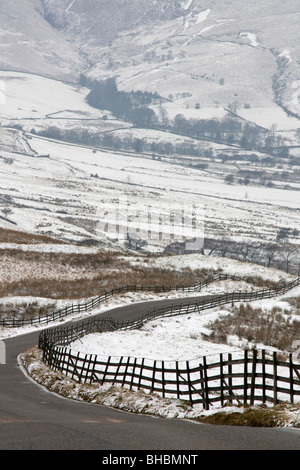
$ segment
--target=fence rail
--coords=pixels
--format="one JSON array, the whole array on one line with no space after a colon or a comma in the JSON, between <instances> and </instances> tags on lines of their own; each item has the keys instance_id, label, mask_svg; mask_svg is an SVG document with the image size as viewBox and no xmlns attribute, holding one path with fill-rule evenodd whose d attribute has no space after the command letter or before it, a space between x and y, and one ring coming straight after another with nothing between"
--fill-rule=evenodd
<instances>
[{"instance_id":1,"label":"fence rail","mask_svg":"<svg viewBox=\"0 0 300 470\"><path fill-rule=\"evenodd\" d=\"M54 322L71 315L89 311L100 306L102 302L116 295L129 292L149 292L160 293L173 291L192 292L199 292L205 287L214 282L225 280L248 281L248 278L240 276L225 274L218 274L194 286L177 286L173 285L165 286L155 286L129 285L113 289L108 292L105 292L97 296L78 303L73 303L57 311L33 318L29 319L17 319L13 318L0 320L0 326L7 327L17 327L40 324L42 325ZM224 294L222 301L217 298L221 296L215 296L217 306L228 302L253 300L261 298L268 298L283 294L294 287L300 285L300 277L299 277L291 282L277 287L273 289L265 289L261 291L256 291L249 293L237 293Z\"/></svg>"},{"instance_id":2,"label":"fence rail","mask_svg":"<svg viewBox=\"0 0 300 470\"><path fill-rule=\"evenodd\" d=\"M291 354L288 362L279 361L276 352L269 358L264 349L260 354L257 350L233 354L221 354L217 361L213 362L211 357L204 357L198 361L171 362L160 360L153 361L142 358L121 357L117 358L111 356L102 358L96 355L76 353L66 346L89 333L141 328L147 321L164 316L180 315L197 312L228 303L270 298L284 293L299 284L299 278L289 284L273 289L249 292L238 292L216 295L207 299L152 309L143 316L129 321L120 321L107 317L93 317L82 321L76 325L51 328L41 332L39 338L39 347L43 352L43 361L50 367L80 382L119 384L132 390L141 389L159 394L164 397L174 397L189 401L192 405L199 403L207 410L214 402L227 403L242 403L271 402L275 404L287 399L292 403L300 397L300 364L295 364Z\"/></svg>"}]
</instances>

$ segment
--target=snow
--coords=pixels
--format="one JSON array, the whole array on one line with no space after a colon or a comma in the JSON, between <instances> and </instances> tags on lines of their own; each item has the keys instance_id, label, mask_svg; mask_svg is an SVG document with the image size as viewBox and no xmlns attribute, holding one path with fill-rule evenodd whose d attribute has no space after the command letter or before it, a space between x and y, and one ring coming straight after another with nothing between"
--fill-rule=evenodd
<instances>
[{"instance_id":1,"label":"snow","mask_svg":"<svg viewBox=\"0 0 300 470\"><path fill-rule=\"evenodd\" d=\"M179 271L187 267L192 270L203 268L229 274L247 277L251 276L278 282L289 282L295 278L286 273L273 269L229 259L195 254L189 256L184 255L151 258L151 266L177 270ZM133 303L154 300L186 298L200 295L215 294L238 291L250 291L258 287L244 281L236 281L226 280L211 283L200 291L192 292L171 291L167 293L133 292L115 296L102 303L97 309L68 316L65 321L82 319L94 315L105 313L108 317L110 309L132 304ZM9 297L0 298L2 304L37 303L43 305L55 302L55 311L71 304L68 300L55 301L36 297ZM17 245L21 249L45 252L52 251L70 253L71 245L33 245L0 244L0 248L7 245L13 250ZM1 270L1 279L5 280L6 275L11 277L12 281L17 281L23 274L25 270L33 272L34 264L8 265L8 272ZM0 327L0 339L43 329L44 325L37 324L33 326L29 325L19 328L6 328ZM68 270L64 272L56 270L54 265L50 276L58 278L68 275L72 278L76 275ZM95 248L73 246L75 253L93 253ZM201 324L204 329L204 325L211 311L204 311L200 317L194 316ZM36 268L45 278L50 275L49 264L45 273L43 267L37 264ZM265 306L278 303L280 299L258 300ZM144 261L135 256L132 260L132 266L139 266ZM299 287L285 295L288 297L292 295L296 296L300 294ZM61 325L62 321L51 322L51 326ZM217 309L213 314L224 313L223 309ZM181 317L177 317L178 322Z\"/></svg>"},{"instance_id":2,"label":"snow","mask_svg":"<svg viewBox=\"0 0 300 470\"><path fill-rule=\"evenodd\" d=\"M66 9L65 11L67 12L71 9L74 4L76 0L73 0Z\"/></svg>"},{"instance_id":3,"label":"snow","mask_svg":"<svg viewBox=\"0 0 300 470\"><path fill-rule=\"evenodd\" d=\"M0 84L0 105L4 105L6 102L6 88L5 84L1 79Z\"/></svg>"},{"instance_id":4,"label":"snow","mask_svg":"<svg viewBox=\"0 0 300 470\"><path fill-rule=\"evenodd\" d=\"M95 155L89 148L59 143L35 137L29 142L39 155L50 154L51 158L36 159L14 156L14 165L3 167L6 176L1 185L10 188L18 182L18 194L9 193L16 198L20 198L20 192L35 199L49 200L50 213L35 212L34 217L43 217L44 223L53 225L51 230L55 230L55 224L62 225L53 211L51 200L59 199L63 202L64 197L76 201L81 205L83 200L100 216L101 212L100 202L114 195L117 199L121 188L141 202L146 201L154 206L163 204L163 200L172 207L179 196L185 205L194 202L204 205L206 221L215 216L214 212L218 211L219 217L226 219L225 225L236 218L250 226L257 225L260 219L257 213L262 212L267 225L276 227L281 224L289 226L291 222L291 213L284 214L287 209L298 209L298 191L262 187L258 189L236 185L227 185L221 178L211 173L202 172L143 157L98 150ZM15 209L15 215L11 216L12 220L22 221L22 213L26 218L26 229L31 230L35 218L28 218L25 212ZM61 208L72 214L73 208L66 209L71 203L66 201L66 206L62 203ZM151 195L152 190L157 190L160 194L159 200ZM91 179L91 173L99 175L99 181ZM75 188L72 182L75 176L79 184ZM87 183L90 189L87 193L83 187ZM278 221L282 210L283 222ZM17 167L21 168L18 174L14 173ZM45 174L54 178L45 180ZM81 193L81 187L85 194L84 199ZM292 215L297 220L297 211ZM235 222L231 222L231 227L235 227ZM70 180L71 188L66 184ZM60 208L56 202L56 211ZM248 194L245 201L245 190ZM139 187L139 193L135 192Z\"/></svg>"},{"instance_id":5,"label":"snow","mask_svg":"<svg viewBox=\"0 0 300 470\"><path fill-rule=\"evenodd\" d=\"M167 267L179 271L185 268L190 268L191 270L200 269L211 269L224 273L244 277L256 276L265 279L271 279L276 282L291 279L288 274L278 270L254 264L221 257L212 257L207 255L195 254L190 255L175 255L171 257L162 257L158 258L154 261L154 265L160 267ZM235 290L235 289L239 284L233 283L230 281L224 281L223 288L228 291L231 289ZM210 285L207 289L213 289L219 283L215 283ZM244 284L241 288L245 288Z\"/></svg>"},{"instance_id":6,"label":"snow","mask_svg":"<svg viewBox=\"0 0 300 470\"><path fill-rule=\"evenodd\" d=\"M188 0L187 3L183 4L183 8L184 10L188 10L191 6L193 2L193 0Z\"/></svg>"},{"instance_id":7,"label":"snow","mask_svg":"<svg viewBox=\"0 0 300 470\"><path fill-rule=\"evenodd\" d=\"M271 129L274 124L279 132L280 131L295 130L299 129L300 121L297 117L287 116L282 108L274 105L273 107L264 107L254 106L248 109L244 109L242 108L238 109L237 114L243 118L255 123L265 128ZM295 94L294 98L296 99L296 94L299 94L299 90L294 92Z\"/></svg>"},{"instance_id":8,"label":"snow","mask_svg":"<svg viewBox=\"0 0 300 470\"><path fill-rule=\"evenodd\" d=\"M203 11L196 15L196 23L198 24L206 20L210 14L211 13L211 9L207 9Z\"/></svg>"},{"instance_id":9,"label":"snow","mask_svg":"<svg viewBox=\"0 0 300 470\"><path fill-rule=\"evenodd\" d=\"M232 354L233 359L244 359L244 349L250 349L254 346L257 350L264 349L271 356L275 348L266 347L262 344L251 345L246 339L240 340L234 336L227 337L227 344L217 344L209 341L210 330L209 323L230 312L226 309L215 308L204 312L158 319L150 321L139 330L106 332L89 334L82 338L70 344L70 348L74 354L79 353L82 359L87 354L94 354L105 362L109 355L111 363L119 363L121 357L131 357L136 359L136 364L141 364L142 357L146 366L153 367L155 361L163 361L166 369L176 371L175 360L184 369L187 360L191 370L203 361L204 355L208 364L217 363L220 359L220 353L226 358L226 353ZM266 299L253 302L253 306L262 308L267 314L275 305L289 309L290 307L285 301L285 295L278 299ZM160 404L154 405L156 414L172 417L178 417L178 410L175 399L173 403L174 408L169 409L162 398ZM193 410L186 413L184 417L189 417L217 412L221 409L218 404L214 404L208 412L203 411L202 405L194 405ZM277 374L288 378L289 368L278 367ZM134 395L134 398L138 398L138 403L148 403L147 391L143 397ZM143 371L144 378L143 382L147 385L148 375L151 383L151 372ZM244 367L242 363L233 369L236 374L239 369L242 378ZM287 294L300 296L300 288L298 287ZM286 395L279 393L278 398L287 401ZM272 374L272 366L267 366L266 372ZM174 376L169 371L168 378L174 381ZM241 384L241 379L236 378L234 383ZM299 418L299 412L297 407L295 417ZM123 394L126 402L126 387ZM236 410L229 407L226 412ZM150 399L159 400L159 398L151 397ZM295 399L296 404L300 401ZM256 370L259 372L259 365Z\"/></svg>"},{"instance_id":10,"label":"snow","mask_svg":"<svg viewBox=\"0 0 300 470\"><path fill-rule=\"evenodd\" d=\"M239 35L240 38L244 39L246 38L249 42L252 47L257 47L260 43L260 42L256 34L252 33L248 31L244 32L241 32Z\"/></svg>"},{"instance_id":11,"label":"snow","mask_svg":"<svg viewBox=\"0 0 300 470\"><path fill-rule=\"evenodd\" d=\"M6 120L31 119L33 128L35 121L52 116L65 110L72 114L72 118L97 118L102 117L103 113L91 107L85 102L85 98L89 91L88 89L35 75L23 73L0 71L0 82L5 88L5 105L0 107L0 119L3 123Z\"/></svg>"},{"instance_id":12,"label":"snow","mask_svg":"<svg viewBox=\"0 0 300 470\"><path fill-rule=\"evenodd\" d=\"M184 316L169 317L149 322L139 330L107 332L99 334L95 333L87 335L82 339L75 341L70 344L70 349L86 354L95 354L99 356L112 357L128 356L153 360L180 361L199 359L204 356L225 352L232 352L232 347L225 345L212 343L203 339L202 334L208 331L205 327L207 323L222 315L223 311L220 310L216 312ZM225 314L229 313L225 310Z\"/></svg>"},{"instance_id":13,"label":"snow","mask_svg":"<svg viewBox=\"0 0 300 470\"><path fill-rule=\"evenodd\" d=\"M294 80L292 84L292 89L295 90L292 95L292 102L296 107L297 112L299 110L300 96L300 80ZM298 128L299 130L299 125Z\"/></svg>"},{"instance_id":14,"label":"snow","mask_svg":"<svg viewBox=\"0 0 300 470\"><path fill-rule=\"evenodd\" d=\"M292 62L291 53L292 52L288 49L284 49L281 53L280 55L279 53L279 57L283 57L287 59L289 61L287 62Z\"/></svg>"},{"instance_id":15,"label":"snow","mask_svg":"<svg viewBox=\"0 0 300 470\"><path fill-rule=\"evenodd\" d=\"M180 368L184 369L188 360L191 370L199 365L205 356L208 364L219 362L221 353L225 361L227 352L231 354L234 360L241 359L241 364L234 367L235 374L240 367L240 376L243 377L243 350L254 346L257 350L266 349L267 355L271 355L275 348L267 348L263 345L252 345L245 340L242 341L233 336L228 338L228 344L217 344L209 341L210 330L209 323L222 316L229 314L227 309L214 308L205 312L158 319L148 322L140 330L107 332L99 334L89 334L79 340L73 342L70 346L72 352L82 359L88 354L95 354L105 362L109 355L111 363L119 363L120 357L127 357L136 358L136 364L141 364L142 357L145 366L153 367L155 361L164 361L165 368L168 372L168 379L174 380L171 370L176 370L175 360ZM168 394L163 399L158 393L152 394L141 390L137 391L135 386L130 392L125 387L113 386L109 383L102 385L96 383L87 387L83 384L75 384L71 387L67 376L57 376L57 372L48 371L41 361L33 358L29 368L30 373L35 377L35 369L39 370L36 379L42 384L59 393L65 386L69 391L68 397L82 401L82 396L91 397L92 402L123 409L129 411L147 413L167 418L192 418L208 416L220 411L227 413L236 412L243 413L243 408L235 405L222 408L216 403L206 412L201 405L190 405L174 398L170 398ZM298 426L300 413L297 398L293 405L286 405L284 421L286 427ZM275 305L285 306L285 295L278 299L266 299L253 302L255 307L260 307L267 312ZM151 381L152 373L144 368L142 384ZM277 374L288 378L289 368L278 367ZM287 295L300 295L300 288L297 287ZM273 366L271 361L271 366L266 365L266 372L272 376ZM232 384L241 385L241 379L237 377ZM278 398L287 401L286 395L281 395L279 391ZM261 366L257 365L258 374ZM45 379L40 379L43 374Z\"/></svg>"}]
</instances>

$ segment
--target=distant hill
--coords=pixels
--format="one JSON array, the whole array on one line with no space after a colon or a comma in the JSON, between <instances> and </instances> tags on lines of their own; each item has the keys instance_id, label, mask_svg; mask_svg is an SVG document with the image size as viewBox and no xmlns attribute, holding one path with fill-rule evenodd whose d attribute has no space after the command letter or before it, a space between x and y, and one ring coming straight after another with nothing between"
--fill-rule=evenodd
<instances>
[{"instance_id":1,"label":"distant hill","mask_svg":"<svg viewBox=\"0 0 300 470\"><path fill-rule=\"evenodd\" d=\"M95 79L117 78L118 86L128 91L140 89L158 93L165 97L176 98L179 105L193 106L197 103L202 106L269 106L274 100L292 113L300 116L300 59L300 5L298 0L288 0L284 2L277 0L255 0L251 2L243 0L186 0L182 1L155 0L7 0L0 5L0 28L2 52L0 62L0 69L24 71L76 82L81 73Z\"/></svg>"}]
</instances>

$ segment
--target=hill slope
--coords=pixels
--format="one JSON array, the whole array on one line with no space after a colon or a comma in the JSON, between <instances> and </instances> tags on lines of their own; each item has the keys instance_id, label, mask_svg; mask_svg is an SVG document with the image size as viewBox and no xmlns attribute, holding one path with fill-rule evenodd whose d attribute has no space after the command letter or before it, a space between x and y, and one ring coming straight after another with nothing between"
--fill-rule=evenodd
<instances>
[{"instance_id":1,"label":"hill slope","mask_svg":"<svg viewBox=\"0 0 300 470\"><path fill-rule=\"evenodd\" d=\"M184 1L152 0L98 0L8 0L0 5L2 47L6 49L0 61L0 68L26 71L75 81L82 72L97 78L116 76L124 89L149 89L167 96L180 96L185 106L199 102L204 105L227 105L235 102L242 107L246 104L253 106L267 106L275 100L294 113L300 115L299 97L300 93L299 68L299 30L300 8L297 0L289 0L283 3L278 0L255 1L250 3L242 0L234 0L229 3L224 0L188 0Z\"/></svg>"}]
</instances>

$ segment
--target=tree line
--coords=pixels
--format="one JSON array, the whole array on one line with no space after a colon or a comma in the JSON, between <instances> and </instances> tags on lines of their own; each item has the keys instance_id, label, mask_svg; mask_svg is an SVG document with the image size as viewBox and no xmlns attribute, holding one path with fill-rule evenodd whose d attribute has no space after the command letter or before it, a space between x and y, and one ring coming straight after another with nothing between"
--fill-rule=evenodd
<instances>
[{"instance_id":1,"label":"tree line","mask_svg":"<svg viewBox=\"0 0 300 470\"><path fill-rule=\"evenodd\" d=\"M188 119L182 114L177 114L171 123L162 107L158 117L150 105L170 100L160 96L157 92L154 93L140 90L127 92L118 90L115 77L104 80L93 80L81 74L79 84L91 89L86 98L87 103L96 108L109 111L118 118L124 119L137 127L159 129L196 139L212 141L229 145L233 145L248 150L259 150L274 156L282 158L290 158L289 150L282 137L258 125L244 121L236 116L228 110L228 116L221 120L215 119Z\"/></svg>"},{"instance_id":2,"label":"tree line","mask_svg":"<svg viewBox=\"0 0 300 470\"><path fill-rule=\"evenodd\" d=\"M129 92L123 91L119 91L116 82L115 78L107 78L109 79L98 81L88 81L91 90L86 98L87 103L96 108L109 111L119 118L122 118L127 120L138 126L147 128L151 127L155 119L155 114L153 110L148 107L151 103L156 102L161 99L157 92L153 93L139 90ZM80 82L86 84L86 79Z\"/></svg>"},{"instance_id":3,"label":"tree line","mask_svg":"<svg viewBox=\"0 0 300 470\"><path fill-rule=\"evenodd\" d=\"M201 253L210 256L223 257L265 266L269 268L274 268L279 269L291 274L300 275L300 249L298 244L291 243L287 240L283 240L271 242L251 241L252 240L235 241L224 236L220 238L215 238L205 237L204 244ZM165 248L165 253L180 254L188 253L185 249L185 242L174 242Z\"/></svg>"}]
</instances>

